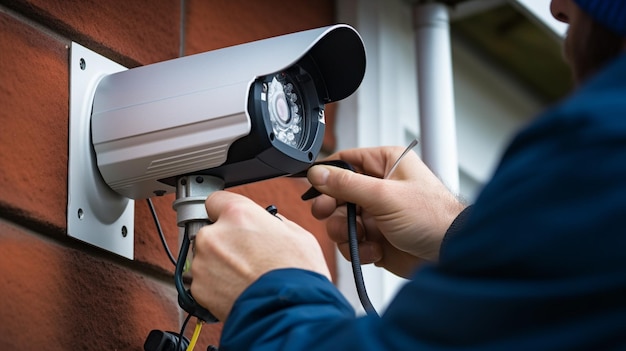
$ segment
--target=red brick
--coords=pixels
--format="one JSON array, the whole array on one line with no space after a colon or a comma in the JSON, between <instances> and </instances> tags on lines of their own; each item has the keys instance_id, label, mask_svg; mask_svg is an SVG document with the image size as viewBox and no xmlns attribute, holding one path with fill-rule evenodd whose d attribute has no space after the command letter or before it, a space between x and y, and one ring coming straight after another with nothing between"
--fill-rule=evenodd
<instances>
[{"instance_id":1,"label":"red brick","mask_svg":"<svg viewBox=\"0 0 626 351\"><path fill-rule=\"evenodd\" d=\"M337 140L336 136L335 127L335 120L337 108L337 103L332 103L325 106L325 115L326 127L322 147L322 152L329 154L333 153L336 149Z\"/></svg>"},{"instance_id":2,"label":"red brick","mask_svg":"<svg viewBox=\"0 0 626 351\"><path fill-rule=\"evenodd\" d=\"M167 284L144 276L125 267L121 260L122 265L70 248L62 246L0 220L0 245L4 253L0 256L0 336L0 350L140 350L150 329L178 329L179 317L174 289Z\"/></svg>"},{"instance_id":3,"label":"red brick","mask_svg":"<svg viewBox=\"0 0 626 351\"><path fill-rule=\"evenodd\" d=\"M109 1L87 0L15 0L7 5L74 41L128 67L152 63L174 58L178 56L179 48L180 6L178 1L166 0L153 0L149 2L121 0Z\"/></svg>"},{"instance_id":4,"label":"red brick","mask_svg":"<svg viewBox=\"0 0 626 351\"><path fill-rule=\"evenodd\" d=\"M308 0L294 1L273 0L259 1L235 0L188 0L186 54L192 54L270 37L332 24L334 20L334 2L330 0L320 0L312 1Z\"/></svg>"},{"instance_id":5,"label":"red brick","mask_svg":"<svg viewBox=\"0 0 626 351\"><path fill-rule=\"evenodd\" d=\"M67 187L68 123L68 72L67 68L68 54L66 43L61 42L26 25L0 12L0 67L0 126L0 190L0 207L3 211L20 213L22 215L58 228L65 228L65 215Z\"/></svg>"}]
</instances>

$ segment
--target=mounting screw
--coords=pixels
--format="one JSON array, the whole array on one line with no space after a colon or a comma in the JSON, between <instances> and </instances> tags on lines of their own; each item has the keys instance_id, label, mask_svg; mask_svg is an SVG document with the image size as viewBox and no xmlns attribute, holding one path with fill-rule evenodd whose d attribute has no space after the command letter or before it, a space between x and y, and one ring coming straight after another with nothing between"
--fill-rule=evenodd
<instances>
[{"instance_id":1,"label":"mounting screw","mask_svg":"<svg viewBox=\"0 0 626 351\"><path fill-rule=\"evenodd\" d=\"M127 237L128 233L127 227L126 226L122 226L121 232L123 237Z\"/></svg>"},{"instance_id":2,"label":"mounting screw","mask_svg":"<svg viewBox=\"0 0 626 351\"><path fill-rule=\"evenodd\" d=\"M80 68L81 70L85 70L86 68L86 60L85 62L84 58L81 58L79 62Z\"/></svg>"},{"instance_id":3,"label":"mounting screw","mask_svg":"<svg viewBox=\"0 0 626 351\"><path fill-rule=\"evenodd\" d=\"M79 220L82 220L84 217L84 212L82 208L79 208L77 213Z\"/></svg>"},{"instance_id":4,"label":"mounting screw","mask_svg":"<svg viewBox=\"0 0 626 351\"><path fill-rule=\"evenodd\" d=\"M199 183L203 183L204 179L203 177L199 176L197 177L196 178L196 182Z\"/></svg>"}]
</instances>

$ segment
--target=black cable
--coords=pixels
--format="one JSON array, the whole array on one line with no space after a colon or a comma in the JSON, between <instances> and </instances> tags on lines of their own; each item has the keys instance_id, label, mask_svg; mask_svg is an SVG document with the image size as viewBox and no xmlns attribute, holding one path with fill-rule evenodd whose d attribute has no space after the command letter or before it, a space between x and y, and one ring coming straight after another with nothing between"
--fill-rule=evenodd
<instances>
[{"instance_id":1,"label":"black cable","mask_svg":"<svg viewBox=\"0 0 626 351\"><path fill-rule=\"evenodd\" d=\"M153 204L150 198L148 198L147 201L151 213L154 220L155 224L157 230L162 244L167 254L169 259L174 266L176 266L176 260L173 256L165 239L164 234L157 215Z\"/></svg>"},{"instance_id":2,"label":"black cable","mask_svg":"<svg viewBox=\"0 0 626 351\"><path fill-rule=\"evenodd\" d=\"M218 322L217 318L209 311L196 302L189 290L184 287L183 276L184 267L186 264L186 260L187 254L191 245L191 241L189 237L189 224L186 224L183 239L180 245L180 249L179 256L174 274L174 279L175 287L178 293L178 302L180 307L187 312L208 323Z\"/></svg>"},{"instance_id":3,"label":"black cable","mask_svg":"<svg viewBox=\"0 0 626 351\"><path fill-rule=\"evenodd\" d=\"M356 227L356 205L353 203L347 203L348 237L349 248L351 264L356 288L361 304L368 315L379 316L372 304L367 294L361 268ZM354 167L348 163L342 160L329 160L317 162L314 165L328 165L349 170L355 172ZM312 187L301 196L302 200L310 200L322 194L319 191ZM308 171L303 171L292 175L292 177L306 177Z\"/></svg>"},{"instance_id":4,"label":"black cable","mask_svg":"<svg viewBox=\"0 0 626 351\"><path fill-rule=\"evenodd\" d=\"M357 293L361 303L366 313L370 316L374 316L379 317L367 294L361 268L356 227L356 205L353 203L347 203L348 234L350 257Z\"/></svg>"},{"instance_id":5,"label":"black cable","mask_svg":"<svg viewBox=\"0 0 626 351\"><path fill-rule=\"evenodd\" d=\"M179 295L179 301L182 296L186 296L186 291L183 280L184 267L186 264L186 256L191 244L189 237L188 228L189 227L185 226L184 234L180 246L179 260L177 261L174 276L175 287ZM186 311L191 314L192 311Z\"/></svg>"},{"instance_id":6,"label":"black cable","mask_svg":"<svg viewBox=\"0 0 626 351\"><path fill-rule=\"evenodd\" d=\"M179 336L178 342L176 347L176 351L185 351L183 350L182 349L182 341L184 337L184 332L189 321L191 317L191 314L188 314L188 315L183 323Z\"/></svg>"}]
</instances>

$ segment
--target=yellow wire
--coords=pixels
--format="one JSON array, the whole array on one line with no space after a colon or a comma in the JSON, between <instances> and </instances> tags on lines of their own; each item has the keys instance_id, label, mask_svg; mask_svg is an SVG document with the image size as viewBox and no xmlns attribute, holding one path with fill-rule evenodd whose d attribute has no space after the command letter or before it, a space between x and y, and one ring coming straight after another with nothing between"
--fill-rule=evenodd
<instances>
[{"instance_id":1,"label":"yellow wire","mask_svg":"<svg viewBox=\"0 0 626 351\"><path fill-rule=\"evenodd\" d=\"M202 320L198 319L191 339L189 345L187 349L187 351L193 351L194 348L199 336L202 326L204 322Z\"/></svg>"}]
</instances>

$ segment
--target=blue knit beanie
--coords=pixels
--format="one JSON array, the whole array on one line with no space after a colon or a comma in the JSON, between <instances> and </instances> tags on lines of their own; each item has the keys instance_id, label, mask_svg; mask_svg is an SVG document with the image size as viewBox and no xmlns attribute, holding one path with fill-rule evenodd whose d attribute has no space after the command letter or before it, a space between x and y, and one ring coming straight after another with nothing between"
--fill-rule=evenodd
<instances>
[{"instance_id":1,"label":"blue knit beanie","mask_svg":"<svg viewBox=\"0 0 626 351\"><path fill-rule=\"evenodd\" d=\"M626 36L626 0L575 0L579 7L592 18L614 32L622 36Z\"/></svg>"}]
</instances>

